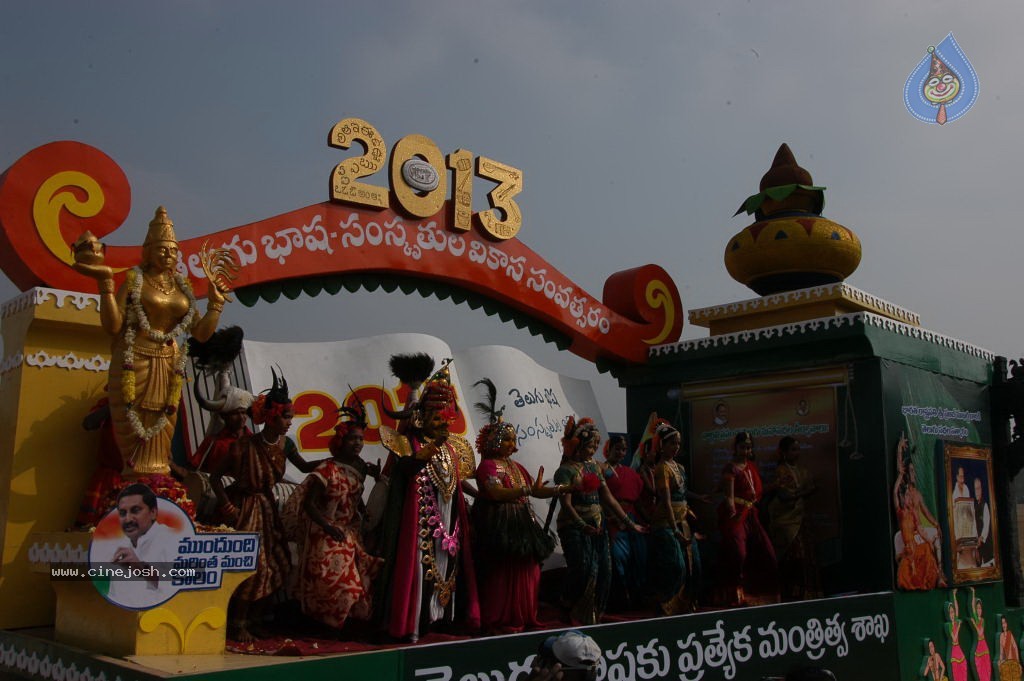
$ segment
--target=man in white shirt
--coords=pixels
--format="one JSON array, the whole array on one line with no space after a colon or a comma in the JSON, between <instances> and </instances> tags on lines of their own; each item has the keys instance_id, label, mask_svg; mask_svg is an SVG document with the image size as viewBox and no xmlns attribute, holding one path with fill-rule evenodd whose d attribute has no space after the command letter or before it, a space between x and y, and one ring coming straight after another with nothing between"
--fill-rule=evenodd
<instances>
[{"instance_id":1,"label":"man in white shirt","mask_svg":"<svg viewBox=\"0 0 1024 681\"><path fill-rule=\"evenodd\" d=\"M986 566L994 563L994 554L992 538L991 515L989 504L985 501L983 481L979 478L974 478L973 482L974 492L974 504L976 524L978 535L978 554L977 561L978 567Z\"/></svg>"},{"instance_id":2,"label":"man in white shirt","mask_svg":"<svg viewBox=\"0 0 1024 681\"><path fill-rule=\"evenodd\" d=\"M153 574L144 578L138 577L131 579L111 577L108 599L125 608L140 609L150 608L166 600L174 593L168 577L161 577L159 573L167 571L177 554L178 539L169 528L157 522L157 497L149 487L139 482L127 487L119 493L117 510L122 530L128 541L114 551L111 562L124 568Z\"/></svg>"}]
</instances>

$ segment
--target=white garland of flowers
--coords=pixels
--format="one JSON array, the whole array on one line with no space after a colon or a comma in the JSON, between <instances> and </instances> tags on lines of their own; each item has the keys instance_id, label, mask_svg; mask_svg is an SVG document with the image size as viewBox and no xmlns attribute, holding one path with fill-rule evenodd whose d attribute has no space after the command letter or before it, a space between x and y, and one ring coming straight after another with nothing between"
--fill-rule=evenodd
<instances>
[{"instance_id":1,"label":"white garland of flowers","mask_svg":"<svg viewBox=\"0 0 1024 681\"><path fill-rule=\"evenodd\" d=\"M184 374L188 343L179 348L175 370L177 380L172 379L164 411L156 423L146 429L133 405L135 398L134 365L134 345L138 327L149 339L162 344L185 335L191 328L197 312L197 302L188 279L178 271L173 274L177 286L189 299L189 311L168 334L153 329L143 306L141 296L143 277L141 268L135 267L129 272L125 327L125 341L126 345L122 391L126 403L128 420L137 436L144 441L148 441L165 428L168 422L167 408L176 408L177 398L180 398L181 378Z\"/></svg>"}]
</instances>

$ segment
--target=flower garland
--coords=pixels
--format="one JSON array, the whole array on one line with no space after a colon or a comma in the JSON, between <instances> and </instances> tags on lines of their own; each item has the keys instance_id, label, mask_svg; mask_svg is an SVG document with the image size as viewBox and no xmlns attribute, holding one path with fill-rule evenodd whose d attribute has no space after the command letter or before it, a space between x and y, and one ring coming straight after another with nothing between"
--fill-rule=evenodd
<instances>
[{"instance_id":1,"label":"flower garland","mask_svg":"<svg viewBox=\"0 0 1024 681\"><path fill-rule=\"evenodd\" d=\"M421 561L426 567L425 580L434 582L434 590L442 607L446 607L454 591L458 567L457 562L447 580L436 564L434 539L441 539L441 548L454 558L459 550L459 523L457 519L450 534L446 531L436 497L436 491L429 476L422 470L417 476L417 489L419 500L420 549L425 553Z\"/></svg>"},{"instance_id":2,"label":"flower garland","mask_svg":"<svg viewBox=\"0 0 1024 681\"><path fill-rule=\"evenodd\" d=\"M143 441L148 441L167 426L169 415L174 414L181 397L187 354L187 342L182 345L177 353L175 369L161 415L156 423L149 428L145 428L134 406L136 391L134 367L134 346L139 329L150 339L161 344L172 344L175 339L184 335L191 329L197 313L197 302L188 279L177 271L173 275L177 286L188 298L189 310L168 334L153 329L142 303L142 292L143 274L141 268L135 267L129 271L126 284L128 292L126 306L125 331L124 337L126 345L122 379L122 396L126 405L128 420L136 435Z\"/></svg>"}]
</instances>

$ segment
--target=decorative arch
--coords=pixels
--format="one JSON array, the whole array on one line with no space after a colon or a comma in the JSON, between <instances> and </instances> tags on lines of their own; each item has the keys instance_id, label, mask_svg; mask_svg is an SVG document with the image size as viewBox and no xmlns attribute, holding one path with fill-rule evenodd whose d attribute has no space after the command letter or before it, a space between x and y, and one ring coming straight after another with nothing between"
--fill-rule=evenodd
<instances>
[{"instance_id":1,"label":"decorative arch","mask_svg":"<svg viewBox=\"0 0 1024 681\"><path fill-rule=\"evenodd\" d=\"M518 239L494 241L475 229L461 233L450 229L448 204L431 217L408 219L391 208L375 211L325 201L259 221L180 242L179 270L192 278L197 295L203 295L207 284L197 255L204 243L233 250L242 268L234 286L240 301L247 305L285 298L360 289L415 292L480 308L600 365L645 362L649 346L677 341L684 322L677 287L662 267L651 264L616 273L607 278L601 300L590 295ZM80 142L62 141L35 148L12 165L0 179L0 267L22 291L37 285L93 293L95 282L71 270L71 243L87 229L101 239L121 227L130 210L130 186L123 170L102 151ZM106 262L116 270L119 284L125 269L138 262L140 246L107 246Z\"/></svg>"}]
</instances>

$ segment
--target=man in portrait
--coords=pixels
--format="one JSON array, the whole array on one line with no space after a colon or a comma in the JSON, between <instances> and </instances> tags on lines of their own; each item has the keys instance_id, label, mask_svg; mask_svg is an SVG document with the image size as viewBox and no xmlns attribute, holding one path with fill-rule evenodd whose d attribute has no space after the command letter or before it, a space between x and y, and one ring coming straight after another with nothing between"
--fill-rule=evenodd
<instances>
[{"instance_id":1,"label":"man in portrait","mask_svg":"<svg viewBox=\"0 0 1024 681\"><path fill-rule=\"evenodd\" d=\"M118 496L117 511L122 531L126 541L115 550L111 558L111 563L131 570L135 574L147 573L147 577L111 577L108 598L119 605L130 608L146 608L158 604L171 595L169 580L160 578L159 573L171 564L176 556L177 539L171 529L157 522L157 497L151 488L141 483L135 483L124 488Z\"/></svg>"},{"instance_id":2,"label":"man in portrait","mask_svg":"<svg viewBox=\"0 0 1024 681\"><path fill-rule=\"evenodd\" d=\"M984 496L984 483L980 477L975 477L973 481L974 495L973 501L975 521L977 532L977 567L992 565L994 561L994 555L992 531L992 521L990 507Z\"/></svg>"}]
</instances>

